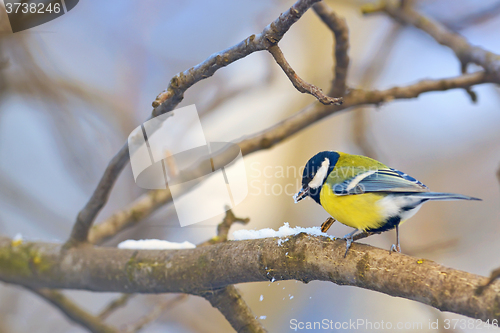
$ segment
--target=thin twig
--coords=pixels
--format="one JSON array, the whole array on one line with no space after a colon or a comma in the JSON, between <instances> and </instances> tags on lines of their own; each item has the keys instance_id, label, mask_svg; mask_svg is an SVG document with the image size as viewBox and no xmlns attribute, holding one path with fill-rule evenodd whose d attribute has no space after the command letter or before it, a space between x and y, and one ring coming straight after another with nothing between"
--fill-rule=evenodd
<instances>
[{"instance_id":1,"label":"thin twig","mask_svg":"<svg viewBox=\"0 0 500 333\"><path fill-rule=\"evenodd\" d=\"M224 288L200 293L200 295L209 301L213 307L217 308L225 317L237 333L263 333L267 332L262 325L256 318L241 296L233 285L230 285Z\"/></svg>"},{"instance_id":2,"label":"thin twig","mask_svg":"<svg viewBox=\"0 0 500 333\"><path fill-rule=\"evenodd\" d=\"M468 95L473 103L477 103L478 98L476 93L473 91L471 87L464 88L464 90ZM467 72L468 63L462 63L461 66L461 72L462 74L466 74Z\"/></svg>"},{"instance_id":3,"label":"thin twig","mask_svg":"<svg viewBox=\"0 0 500 333\"><path fill-rule=\"evenodd\" d=\"M361 86L364 88L371 88L374 82L385 67L391 53L402 30L400 24L397 23L392 26L379 45L377 49L372 56L372 58L365 67L365 69L361 79ZM354 111L352 129L353 139L354 143L358 146L361 151L362 155L370 157L374 159L380 159L377 153L376 144L372 138L369 138L369 119L366 108L361 107Z\"/></svg>"},{"instance_id":4,"label":"thin twig","mask_svg":"<svg viewBox=\"0 0 500 333\"><path fill-rule=\"evenodd\" d=\"M371 104L378 105L382 103L393 101L395 99L403 99L416 98L423 93L433 91L443 91L452 89L465 88L478 84L487 83L498 83L497 79L492 75L482 71L473 73L461 75L453 78L433 80L422 80L416 84L403 87L396 87L381 91L374 90L372 91L366 91L352 90L350 94L346 97L346 103L351 102L352 101L347 101L347 97L351 97L353 101L359 101L355 104Z\"/></svg>"},{"instance_id":5,"label":"thin twig","mask_svg":"<svg viewBox=\"0 0 500 333\"><path fill-rule=\"evenodd\" d=\"M491 272L491 274L490 277L487 282L483 285L479 286L476 290L476 295L480 295L484 292L486 288L490 286L495 280L500 278L500 268L499 268Z\"/></svg>"},{"instance_id":6,"label":"thin twig","mask_svg":"<svg viewBox=\"0 0 500 333\"><path fill-rule=\"evenodd\" d=\"M265 66L263 69L265 73L264 77L258 82L250 82L242 86L234 86L230 83L225 85L221 83L215 86L219 86L216 91L216 95L205 104L202 104L199 112L201 118L215 111L221 105L245 93L247 93L258 86L262 88L270 87L275 80L277 71L273 70L276 63L270 58L266 56Z\"/></svg>"},{"instance_id":7,"label":"thin twig","mask_svg":"<svg viewBox=\"0 0 500 333\"><path fill-rule=\"evenodd\" d=\"M135 323L127 326L127 328L122 332L130 333L134 333L140 330L145 326L150 323L156 320L165 311L172 308L178 304L186 300L189 295L181 294L171 299L161 302L155 306L153 310L148 314L142 317Z\"/></svg>"},{"instance_id":8,"label":"thin twig","mask_svg":"<svg viewBox=\"0 0 500 333\"><path fill-rule=\"evenodd\" d=\"M217 70L245 57L254 52L264 50L278 43L289 29L312 5L321 0L299 0L270 24L258 35L253 35L236 45L211 56L201 63L173 77L167 89L159 95L153 103L152 118L172 110L182 101L185 91L196 83L213 75ZM110 162L90 199L78 215L66 247L69 248L88 241L88 235L94 221L100 211L107 201L113 185L129 159L128 147L126 143Z\"/></svg>"},{"instance_id":9,"label":"thin twig","mask_svg":"<svg viewBox=\"0 0 500 333\"><path fill-rule=\"evenodd\" d=\"M128 205L125 209L115 212L113 215L102 222L93 226L89 234L89 242L93 244L100 244L113 237L118 233L128 228L132 227L150 215L155 211L166 203L172 201L172 197L171 192L168 190L152 190L144 194Z\"/></svg>"},{"instance_id":10,"label":"thin twig","mask_svg":"<svg viewBox=\"0 0 500 333\"><path fill-rule=\"evenodd\" d=\"M496 172L496 175L498 183L500 184L500 166L499 166Z\"/></svg>"},{"instance_id":11,"label":"thin twig","mask_svg":"<svg viewBox=\"0 0 500 333\"><path fill-rule=\"evenodd\" d=\"M319 0L299 0L286 11L281 14L275 21L270 24L258 35L252 35L238 44L232 47L211 56L201 63L195 66L190 69L176 75L171 81L167 89L158 95L156 99L153 103L154 110L152 116L156 116L172 110L183 99L183 95L186 90L194 84L213 75L217 70L254 52L265 50L278 43L293 24L315 3L319 2Z\"/></svg>"},{"instance_id":12,"label":"thin twig","mask_svg":"<svg viewBox=\"0 0 500 333\"><path fill-rule=\"evenodd\" d=\"M219 289L203 291L198 294L209 301L213 307L217 308L225 317L234 329L238 333L263 332L267 332L260 322L256 318L237 290L232 284ZM226 214L222 222L217 226L217 236L199 245L201 247L226 242L230 227L237 222L245 224L249 223L249 218L240 218L235 216L231 209L227 209Z\"/></svg>"},{"instance_id":13,"label":"thin twig","mask_svg":"<svg viewBox=\"0 0 500 333\"><path fill-rule=\"evenodd\" d=\"M222 222L218 225L217 230L217 235L211 239L197 246L204 246L211 245L227 241L229 230L233 223L239 222L243 224L247 224L250 220L249 218L244 218L236 217L232 210L226 208L226 213L224 218Z\"/></svg>"},{"instance_id":14,"label":"thin twig","mask_svg":"<svg viewBox=\"0 0 500 333\"><path fill-rule=\"evenodd\" d=\"M484 83L495 82L493 78L482 71L451 78L434 80L425 80L406 86L396 87L381 91L373 90L353 90L346 95L342 106L326 106L319 104L314 104L305 108L280 122L264 130L237 142L241 149L243 156L262 150L270 148L277 144L282 142L301 130L328 116L351 107L367 105L377 105L397 99L404 99L415 98L423 93L435 91L443 91L451 89L462 88ZM123 230L133 226L165 204L172 201L170 190L154 190L143 195L133 202L125 209L117 212L101 223L94 226L91 231L89 239L93 244L99 244L115 235Z\"/></svg>"},{"instance_id":15,"label":"thin twig","mask_svg":"<svg viewBox=\"0 0 500 333\"><path fill-rule=\"evenodd\" d=\"M469 13L464 16L460 17L454 17L452 20L442 21L440 22L447 27L451 30L455 32L462 30L471 26L481 24L486 22L496 17L500 14L500 1L497 2L483 8L476 12Z\"/></svg>"},{"instance_id":16,"label":"thin twig","mask_svg":"<svg viewBox=\"0 0 500 333\"><path fill-rule=\"evenodd\" d=\"M349 62L348 50L349 48L349 30L345 19L340 17L327 5L323 2L319 2L312 7L315 12L334 34L335 41L334 52L334 58L335 62L334 67L334 77L329 95L334 96L344 96L346 88L346 84Z\"/></svg>"},{"instance_id":17,"label":"thin twig","mask_svg":"<svg viewBox=\"0 0 500 333\"><path fill-rule=\"evenodd\" d=\"M68 317L69 319L94 333L117 333L118 330L106 324L98 317L94 316L82 309L59 291L47 289L36 289L27 287L29 290L38 295L56 307Z\"/></svg>"},{"instance_id":18,"label":"thin twig","mask_svg":"<svg viewBox=\"0 0 500 333\"><path fill-rule=\"evenodd\" d=\"M209 58L202 63L174 77L169 87L164 93L160 94L154 104L156 108L153 116L166 112L172 109L182 100L184 91L200 80L212 75L216 70L251 53L276 44L293 23L312 5L315 1L299 1L270 25L258 36L252 36L243 42ZM304 116L305 111L299 112L296 118L292 117L292 124L297 117L304 119L303 124L293 124L290 130L284 131L280 128L287 120L271 128L269 132L274 132L277 128L286 135L278 135L279 140L270 140L266 137L260 138L258 145L252 142L245 154L256 150L268 148L327 115L354 105L377 104L397 98L414 98L423 92L445 90L456 88L467 88L475 84L490 82L500 82L498 75L490 75L480 72L455 78L432 81L423 81L416 85L405 87L398 87L381 92L365 92L363 97L360 91L354 91L346 96L351 101L342 106L335 106L335 109L320 109L311 119ZM110 190L124 165L128 160L128 153L125 146L109 165L98 187L84 209L79 214L73 230L69 245L87 240L88 232L96 216L107 200ZM437 34L444 34L449 38L449 32L442 28ZM367 12L381 11L384 7L373 9L364 9ZM454 45L466 43L463 38L458 37L460 42L450 43ZM125 223L130 220L124 218ZM264 38L269 42L263 42ZM493 65L486 69L492 69ZM165 195L169 201L169 195ZM399 6L396 11L400 11Z\"/></svg>"},{"instance_id":19,"label":"thin twig","mask_svg":"<svg viewBox=\"0 0 500 333\"><path fill-rule=\"evenodd\" d=\"M452 49L462 65L470 63L474 63L481 66L495 77L496 81L500 81L500 56L492 52L486 50L480 47L470 45L465 38L458 34L453 32L440 23L419 13L410 6L401 6L393 1L382 1L375 5L371 4L362 7L363 13L367 14L379 12L385 12L398 22L407 25L412 25L427 33L439 43Z\"/></svg>"},{"instance_id":20,"label":"thin twig","mask_svg":"<svg viewBox=\"0 0 500 333\"><path fill-rule=\"evenodd\" d=\"M274 45L270 47L269 46L268 50L285 73L294 86L298 91L303 93L307 93L317 98L322 104L327 105L333 104L336 105L342 105L342 97L334 98L336 97L330 97L324 94L321 89L311 84L306 82L301 78L300 78L289 64L285 58L284 55L278 45Z\"/></svg>"},{"instance_id":21,"label":"thin twig","mask_svg":"<svg viewBox=\"0 0 500 333\"><path fill-rule=\"evenodd\" d=\"M67 243L67 247L71 247L79 243L86 242L88 238L88 233L97 215L107 202L112 188L121 171L129 160L129 155L128 146L125 144L109 163L103 175L90 199L85 206L79 213L73 227L70 238Z\"/></svg>"},{"instance_id":22,"label":"thin twig","mask_svg":"<svg viewBox=\"0 0 500 333\"><path fill-rule=\"evenodd\" d=\"M126 305L130 299L135 296L132 294L122 294L120 297L115 300L111 302L102 310L98 316L101 320L105 320L116 310L122 307L126 306Z\"/></svg>"}]
</instances>

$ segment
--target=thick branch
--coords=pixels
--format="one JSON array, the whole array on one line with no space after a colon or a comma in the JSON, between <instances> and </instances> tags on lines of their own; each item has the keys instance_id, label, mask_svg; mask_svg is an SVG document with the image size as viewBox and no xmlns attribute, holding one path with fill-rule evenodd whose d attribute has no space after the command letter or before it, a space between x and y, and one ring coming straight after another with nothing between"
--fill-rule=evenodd
<instances>
[{"instance_id":1,"label":"thick branch","mask_svg":"<svg viewBox=\"0 0 500 333\"><path fill-rule=\"evenodd\" d=\"M313 9L316 13L334 34L335 41L334 54L335 63L334 68L334 78L331 89L329 93L332 96L344 96L346 87L346 82L349 63L348 51L349 47L349 32L347 24L344 18L338 17L331 8L323 2L313 5Z\"/></svg>"},{"instance_id":2,"label":"thick branch","mask_svg":"<svg viewBox=\"0 0 500 333\"><path fill-rule=\"evenodd\" d=\"M427 33L439 43L452 49L462 64L474 63L481 66L495 77L496 81L500 81L500 56L496 54L479 47L470 45L466 39L460 35L450 30L438 22L422 15L409 6L402 6L392 1L384 1L375 6L369 5L362 8L364 13L385 12L400 23L408 25L412 25L422 30Z\"/></svg>"},{"instance_id":3,"label":"thick branch","mask_svg":"<svg viewBox=\"0 0 500 333\"><path fill-rule=\"evenodd\" d=\"M251 36L234 46L211 56L203 62L173 77L167 89L157 97L153 104L152 118L172 110L182 101L185 91L190 87L201 80L212 76L217 70L234 62L254 52L264 50L280 41L284 35L289 29L312 5L321 0L299 0L264 29L260 34ZM83 209L79 213L66 247L70 247L88 240L88 234L96 217L107 201L112 188L123 168L129 160L128 148L126 144L110 162L96 189Z\"/></svg>"},{"instance_id":4,"label":"thick branch","mask_svg":"<svg viewBox=\"0 0 500 333\"><path fill-rule=\"evenodd\" d=\"M483 72L477 72L447 79L431 80L424 80L407 86L390 88L386 90L376 91L353 90L345 97L343 106L326 106L318 104L311 105L275 125L238 142L244 156L271 147L287 139L301 130L328 116L348 108L365 105L377 105L397 99L417 98L420 94L428 92L464 88L483 83L495 82L493 78ZM98 244L112 237L119 232L134 225L148 216L158 208L172 200L169 190L154 190L140 197L125 209L116 213L105 221L93 227L89 238L93 244Z\"/></svg>"},{"instance_id":5,"label":"thick branch","mask_svg":"<svg viewBox=\"0 0 500 333\"><path fill-rule=\"evenodd\" d=\"M167 251L145 250L127 250L87 246L63 250L61 245L44 243L23 243L13 248L10 239L0 237L0 279L7 282L27 285L33 288L65 288L112 292L137 293L153 293L176 292L196 294L238 283L275 280L288 280L292 279L308 282L312 280L330 281L342 285L351 285L421 302L443 311L448 311L483 320L500 319L500 283L494 282L480 295L475 294L477 287L486 284L487 278L442 266L434 262L395 253L390 255L388 251L357 243L353 244L347 258L342 258L345 251L345 240L332 241L323 237L311 237L301 234L279 245L276 239L262 239L246 241L234 241L188 250Z\"/></svg>"},{"instance_id":6,"label":"thick branch","mask_svg":"<svg viewBox=\"0 0 500 333\"><path fill-rule=\"evenodd\" d=\"M285 58L284 55L278 45L274 45L270 47L269 46L268 50L285 73L294 86L297 90L303 93L307 93L317 98L322 104L327 105L333 104L336 105L342 105L342 98L333 98L328 96L323 93L321 89L307 82L300 78L289 64Z\"/></svg>"},{"instance_id":7,"label":"thick branch","mask_svg":"<svg viewBox=\"0 0 500 333\"><path fill-rule=\"evenodd\" d=\"M96 317L82 309L61 293L59 291L47 289L36 289L28 288L33 292L52 304L64 313L69 319L86 328L91 332L96 333L116 333L118 330L103 323L100 318Z\"/></svg>"}]
</instances>

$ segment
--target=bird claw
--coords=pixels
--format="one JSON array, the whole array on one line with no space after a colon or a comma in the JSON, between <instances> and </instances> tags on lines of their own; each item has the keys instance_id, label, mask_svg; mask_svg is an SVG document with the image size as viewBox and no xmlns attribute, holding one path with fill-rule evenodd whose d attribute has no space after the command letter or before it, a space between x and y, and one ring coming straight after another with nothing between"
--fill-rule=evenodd
<instances>
[{"instance_id":1,"label":"bird claw","mask_svg":"<svg viewBox=\"0 0 500 333\"><path fill-rule=\"evenodd\" d=\"M346 250L344 256L344 258L346 258L348 251L350 248L353 241L353 239L352 235L348 234L343 237L344 240L346 240Z\"/></svg>"},{"instance_id":2,"label":"bird claw","mask_svg":"<svg viewBox=\"0 0 500 333\"><path fill-rule=\"evenodd\" d=\"M392 254L392 252L396 252L401 253L401 249L400 244L392 244L390 250L390 254Z\"/></svg>"}]
</instances>

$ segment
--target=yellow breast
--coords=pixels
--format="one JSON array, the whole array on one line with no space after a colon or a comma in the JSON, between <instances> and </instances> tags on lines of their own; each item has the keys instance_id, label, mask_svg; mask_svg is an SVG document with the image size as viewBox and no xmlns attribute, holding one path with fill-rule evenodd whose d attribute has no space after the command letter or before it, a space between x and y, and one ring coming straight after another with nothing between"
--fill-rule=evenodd
<instances>
[{"instance_id":1,"label":"yellow breast","mask_svg":"<svg viewBox=\"0 0 500 333\"><path fill-rule=\"evenodd\" d=\"M377 201L381 199L383 196L379 194L370 193L355 195L336 196L326 183L322 188L320 194L320 202L324 209L334 218L338 221L348 226L362 230L371 229L375 229L381 226L384 222L385 217L381 213L381 208L377 205Z\"/></svg>"}]
</instances>

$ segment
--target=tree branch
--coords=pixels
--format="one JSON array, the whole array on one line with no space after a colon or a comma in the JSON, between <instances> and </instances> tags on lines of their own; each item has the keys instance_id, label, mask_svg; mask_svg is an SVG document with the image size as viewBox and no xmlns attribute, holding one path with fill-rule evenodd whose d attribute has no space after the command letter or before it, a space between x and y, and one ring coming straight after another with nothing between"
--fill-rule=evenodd
<instances>
[{"instance_id":1,"label":"tree branch","mask_svg":"<svg viewBox=\"0 0 500 333\"><path fill-rule=\"evenodd\" d=\"M322 104L327 105L333 104L336 105L342 105L342 98L333 98L325 95L320 88L306 82L297 75L296 73L286 60L281 50L276 44L268 48L268 50L272 55L275 60L279 65L285 73L294 86L298 91L303 93L307 93L317 98Z\"/></svg>"},{"instance_id":2,"label":"tree branch","mask_svg":"<svg viewBox=\"0 0 500 333\"><path fill-rule=\"evenodd\" d=\"M443 25L450 29L452 31L456 32L472 26L482 24L494 18L500 14L500 2L496 2L488 6L481 8L476 12L468 12L465 16L459 17L455 17L451 20L441 21Z\"/></svg>"},{"instance_id":3,"label":"tree branch","mask_svg":"<svg viewBox=\"0 0 500 333\"><path fill-rule=\"evenodd\" d=\"M405 99L416 98L422 93L434 91L443 91L460 88L464 89L474 85L485 83L498 83L497 79L492 75L482 71L473 73L461 75L453 78L433 80L422 80L415 84L404 87L395 87L390 89L379 91L375 90L371 91L366 91L354 90L348 95L352 100L350 104L362 105L371 104L379 104L391 101L395 99Z\"/></svg>"},{"instance_id":4,"label":"tree branch","mask_svg":"<svg viewBox=\"0 0 500 333\"><path fill-rule=\"evenodd\" d=\"M110 162L90 200L78 215L69 240L64 247L41 243L28 243L13 248L8 239L0 238L0 278L13 283L24 281L33 288L46 286L106 291L98 285L108 279L118 283L118 287L105 284L105 288L123 288L115 291L150 292L171 288L168 284L172 281L174 288L205 297L222 312L234 327L243 332L264 332L232 284L261 280L267 277L255 262L247 263L250 275L231 271L229 280L211 270L214 281L198 281L193 278L180 282L180 271L186 277L185 267L176 267L171 277L169 263L183 264L176 258L181 251L155 251L166 262L155 269L148 252L119 250L115 253L83 246L77 251L71 246L87 242L90 229L96 217L107 201L115 181L128 160L128 148L126 144ZM384 91L368 91L354 90L347 96L351 103L340 107L325 107L317 104L267 130L240 142L244 154L268 148L324 117L357 104L378 104L397 98L411 98L427 91L463 88L474 97L469 87L474 84L500 81L500 56L478 47L472 47L461 36L455 36L435 22L423 22L425 18L410 8L395 7L392 14L387 4L383 10L398 20L406 21L427 32L439 42L452 48L460 60L464 73L467 64L473 62L484 67L491 74L476 73L451 79L423 81L412 87L398 87ZM338 104L341 98L332 98L323 94L319 88L302 80L288 64L277 44L286 32L316 0L300 0L258 35L253 35L233 47L212 56L200 64L172 78L169 87L155 99L152 117L171 111L182 101L184 92L194 84L212 75L219 69L256 51L268 50L298 90L313 95L323 104ZM350 284L420 301L440 309L475 316L482 319L499 317L500 298L491 296L491 289L499 290L494 286L478 300L470 302L482 306L479 312L471 312L471 304L467 303L453 290L452 300L446 300L439 291L425 289L423 299L403 287L403 280L411 278L402 273L394 290L383 280L380 284L363 281L366 274L381 279L370 265L382 264L380 269L390 270L398 263L382 261L372 248L368 248L356 265L358 272L354 275L353 271L339 272L339 267L327 265L328 276L312 267L320 263L314 261L298 264L299 272L292 271L275 256L280 250L272 248L273 242L264 240L263 257L272 260L276 268L273 273L284 272L286 278L297 278L306 282L313 278L329 280L341 284ZM349 60L347 55L348 43L347 26L325 4L315 4L315 10L336 36L335 54L336 58L335 75L332 92L345 92L345 82ZM59 292L43 289L33 290L57 306L72 319L96 332L115 332L116 330L79 308ZM140 220L161 204L170 201L171 197L169 191L152 191L142 203L143 207L132 207L131 211L115 221ZM231 254L239 248L232 243L212 246L210 251L199 253L192 249L184 254L196 269L205 265L205 258L217 258L215 252L222 251L228 264ZM97 231L91 234L90 241L98 242L120 230L119 223L105 224L101 228L110 227L99 236ZM304 255L303 245L309 249L309 239L294 237L292 250L298 255ZM466 273L452 270L433 264L427 274L439 269L447 270L445 274L455 274L463 280L465 276L477 280L482 278ZM150 274L158 269L169 272L169 276L156 277ZM238 220L234 215L226 229L218 231L226 238L231 223ZM241 243L256 252L260 245L255 248L255 241ZM468 294L470 286L460 285L458 289ZM434 286L450 288L449 281ZM150 317L154 318L162 312L154 310ZM221 266L212 259L208 266ZM104 277L108 270L118 275ZM332 271L341 275L332 277ZM492 285L493 279L483 286ZM417 280L416 284L421 285L423 280ZM114 263L114 254L119 260ZM100 253L103 257L92 257ZM414 272L408 268L405 273Z\"/></svg>"},{"instance_id":5,"label":"tree branch","mask_svg":"<svg viewBox=\"0 0 500 333\"><path fill-rule=\"evenodd\" d=\"M126 306L126 305L130 299L135 296L132 294L122 294L122 295L113 301L111 302L99 313L98 318L102 320L106 320L114 311L122 307Z\"/></svg>"},{"instance_id":6,"label":"tree branch","mask_svg":"<svg viewBox=\"0 0 500 333\"><path fill-rule=\"evenodd\" d=\"M38 295L56 307L62 312L71 320L87 329L91 332L96 333L117 333L118 330L102 322L101 318L96 317L82 309L59 291L42 288L40 289L28 288L29 290Z\"/></svg>"},{"instance_id":7,"label":"tree branch","mask_svg":"<svg viewBox=\"0 0 500 333\"><path fill-rule=\"evenodd\" d=\"M86 242L88 237L88 233L97 215L107 202L112 188L116 180L126 164L129 160L128 146L125 144L109 163L102 177L88 202L82 210L78 214L69 239L66 246L70 247L82 242Z\"/></svg>"},{"instance_id":8,"label":"tree branch","mask_svg":"<svg viewBox=\"0 0 500 333\"><path fill-rule=\"evenodd\" d=\"M172 201L172 197L170 191L168 190L152 190L142 195L134 201L126 208L116 212L110 217L100 223L93 226L89 234L89 242L93 244L101 244L114 236L123 230L132 227L147 217L166 203Z\"/></svg>"},{"instance_id":9,"label":"tree branch","mask_svg":"<svg viewBox=\"0 0 500 333\"><path fill-rule=\"evenodd\" d=\"M209 301L213 307L217 308L226 318L236 332L246 333L255 332L267 332L262 325L256 318L237 290L233 285L229 285L219 289L213 289L206 291L202 291L198 294ZM240 218L235 216L231 209L227 209L226 214L222 222L217 226L217 236L199 245L199 247L222 243L227 241L227 237L230 228L234 223L239 222L245 224L249 223L249 218Z\"/></svg>"},{"instance_id":10,"label":"tree branch","mask_svg":"<svg viewBox=\"0 0 500 333\"><path fill-rule=\"evenodd\" d=\"M346 88L346 82L349 63L348 51L349 47L349 32L347 24L344 18L338 17L331 8L323 2L320 2L313 5L312 7L315 12L333 33L335 41L334 54L335 63L334 68L334 77L329 95L334 96L344 96Z\"/></svg>"},{"instance_id":11,"label":"tree branch","mask_svg":"<svg viewBox=\"0 0 500 333\"><path fill-rule=\"evenodd\" d=\"M234 286L229 286L221 289L204 293L201 296L207 299L213 306L218 308L237 332L266 332L260 323L256 320L251 311L243 300ZM224 218L217 228L217 236L197 246L205 246L219 243L227 241L227 237L229 230L233 223L238 222L245 224L249 222L249 218L240 218L235 216L231 209L228 209ZM113 311L118 307L123 306L133 294L125 294L110 304L100 313L99 318L104 319ZM131 210L131 215L137 218L141 215L141 211L151 212L151 207L141 204ZM97 232L97 233L90 232L89 239L97 243L102 242L104 233ZM164 191L152 191L147 194L145 198L155 198L150 194L171 192L163 190ZM113 227L117 223L109 223L106 228L101 229L112 233ZM155 308L155 318L159 315ZM153 313L147 318L152 320ZM98 225L93 227L93 230L97 229ZM135 327L128 330L135 331ZM113 219L114 222L118 220Z\"/></svg>"},{"instance_id":12,"label":"tree branch","mask_svg":"<svg viewBox=\"0 0 500 333\"><path fill-rule=\"evenodd\" d=\"M385 67L391 53L395 45L402 28L401 24L395 23L387 33L379 44L376 51L372 55L370 60L366 66L360 81L360 85L364 88L371 88L374 82ZM373 139L369 137L369 126L370 126L366 108L361 107L354 111L352 129L353 141L361 151L361 154L377 160L381 157L377 153L376 144Z\"/></svg>"},{"instance_id":13,"label":"tree branch","mask_svg":"<svg viewBox=\"0 0 500 333\"><path fill-rule=\"evenodd\" d=\"M209 301L213 307L217 308L225 317L237 333L256 333L258 332L263 333L267 332L256 318L249 308L246 303L233 285L228 286L223 288L200 293L200 295Z\"/></svg>"},{"instance_id":14,"label":"tree branch","mask_svg":"<svg viewBox=\"0 0 500 333\"><path fill-rule=\"evenodd\" d=\"M172 110L182 101L185 91L196 83L213 75L217 70L230 64L254 52L264 50L278 43L289 29L312 5L321 0L299 0L270 24L258 35L253 35L236 45L211 56L203 62L173 77L167 89L159 95L153 103L152 118ZM85 206L79 213L66 246L68 248L88 241L88 233L99 212L106 203L113 186L125 165L129 161L128 146L124 145L110 162L96 189Z\"/></svg>"},{"instance_id":15,"label":"tree branch","mask_svg":"<svg viewBox=\"0 0 500 333\"><path fill-rule=\"evenodd\" d=\"M500 278L500 268L498 268L491 272L490 278L488 280L484 285L479 286L476 290L476 295L481 295L487 287L488 287L496 280Z\"/></svg>"},{"instance_id":16,"label":"tree branch","mask_svg":"<svg viewBox=\"0 0 500 333\"><path fill-rule=\"evenodd\" d=\"M326 106L315 103L278 123L260 132L236 142L240 146L243 155L270 148L320 120L333 114L349 108L366 105L377 105L399 99L417 98L422 93L470 87L479 84L497 82L490 76L483 72L478 72L450 78L434 80L424 80L407 86L390 88L386 90L378 91L353 90L345 96L343 106ZM101 223L94 226L91 231L89 239L95 244L99 244L123 230L133 226L163 205L173 201L169 190L153 190L135 200L125 209L116 213Z\"/></svg>"},{"instance_id":17,"label":"tree branch","mask_svg":"<svg viewBox=\"0 0 500 333\"><path fill-rule=\"evenodd\" d=\"M154 307L153 311L139 319L137 322L131 325L128 325L124 332L129 333L134 333L142 329L146 325L156 320L165 310L173 308L177 304L186 300L188 295L182 294L172 299L169 299L165 301L161 302Z\"/></svg>"},{"instance_id":18,"label":"tree branch","mask_svg":"<svg viewBox=\"0 0 500 333\"><path fill-rule=\"evenodd\" d=\"M492 52L486 50L480 47L470 45L466 39L460 35L450 30L438 22L422 15L410 6L400 6L400 4L392 1L382 1L376 5L370 4L362 7L362 12L365 14L380 12L384 12L400 23L407 25L412 25L422 30L431 36L439 43L452 49L463 66L469 63L474 63L483 67L487 72L492 74L497 82L500 81L500 56Z\"/></svg>"},{"instance_id":19,"label":"tree branch","mask_svg":"<svg viewBox=\"0 0 500 333\"><path fill-rule=\"evenodd\" d=\"M265 330L252 313L234 286L228 286L221 289L208 291L198 295L205 298L223 314L237 332L265 332ZM105 239L104 235L111 235L118 231L115 227L119 228L117 222L120 216L134 216L134 222L140 221L137 218L145 212L150 213L154 208L143 203L148 202L154 205L155 200L151 201L147 198L154 198L157 194L164 195L171 192L163 190L164 191L151 191L144 198L139 200L140 204L121 214L116 216L112 219L113 223L107 223L100 229L101 224L94 226L90 235L89 239L96 243L100 243ZM245 224L249 222L249 218L244 218L236 217L232 210L228 209L224 218L217 228L217 236L197 246L199 247L216 244L227 241L227 237L229 230L233 223L238 222ZM103 317L104 311L99 317ZM110 307L114 308L113 302Z\"/></svg>"},{"instance_id":20,"label":"tree branch","mask_svg":"<svg viewBox=\"0 0 500 333\"><path fill-rule=\"evenodd\" d=\"M157 96L153 104L154 109L153 114L154 117L169 111L176 107L183 98L184 92L194 84L213 75L219 69L247 56L253 52L265 50L278 43L289 29L312 5L321 0L299 0L270 24L258 35L252 35L238 44L221 52L214 54L201 63L183 72L176 75L171 81L167 89Z\"/></svg>"},{"instance_id":21,"label":"tree branch","mask_svg":"<svg viewBox=\"0 0 500 333\"><path fill-rule=\"evenodd\" d=\"M477 287L485 284L487 278L445 267L431 261L394 253L390 256L388 251L357 243L351 246L347 259L343 259L346 243L342 240L332 241L328 238L307 236L300 234L279 245L275 239L261 239L245 241L234 241L188 250L165 251L155 250L128 250L87 246L63 250L61 245L38 242L23 243L13 248L9 238L0 238L0 279L7 282L25 285L35 288L65 288L112 292L137 293L155 293L176 292L196 294L238 283L275 280L299 280L307 283L313 280L329 281L342 285L351 285L417 301L434 307L442 311L448 311L483 320L500 319L500 283L493 283L479 296L475 294Z\"/></svg>"},{"instance_id":22,"label":"tree branch","mask_svg":"<svg viewBox=\"0 0 500 333\"><path fill-rule=\"evenodd\" d=\"M463 75L456 78L421 82L407 87L393 88L382 92L378 91L369 92L353 91L345 97L351 99L342 106L337 106L333 108L311 107L301 111L295 115L247 140L240 141L240 146L244 154L268 148L324 117L333 113L355 105L377 104L397 98L415 98L421 93L429 91L439 91L457 88L467 88L473 85L488 82L500 82L497 76L490 76L481 72L468 75ZM258 36L251 36L245 41L217 54L210 57L202 63L176 76L165 92L159 95L155 103L156 107L153 116L170 110L177 105L171 101L182 101L183 92L196 82L211 75L219 68L243 57L255 51L264 49L273 45L278 42L289 28L315 1L299 1L270 25ZM93 195L85 207L79 214L68 243L69 247L77 243L87 240L89 230L98 213L106 202L110 191L118 175L128 160L128 148L124 147L111 162ZM131 208L118 213L101 225L95 228L92 242L99 242L136 222L164 203L172 200L169 191L153 191L145 197L140 198ZM211 74L205 77L204 70L212 70ZM325 8L319 7L320 11Z\"/></svg>"},{"instance_id":23,"label":"tree branch","mask_svg":"<svg viewBox=\"0 0 500 333\"><path fill-rule=\"evenodd\" d=\"M238 222L245 225L251 220L248 218L244 218L236 217L232 210L226 208L226 212L225 216L223 220L217 227L217 235L211 239L197 246L199 247L211 245L227 241L228 234L231 227L234 223Z\"/></svg>"}]
</instances>

